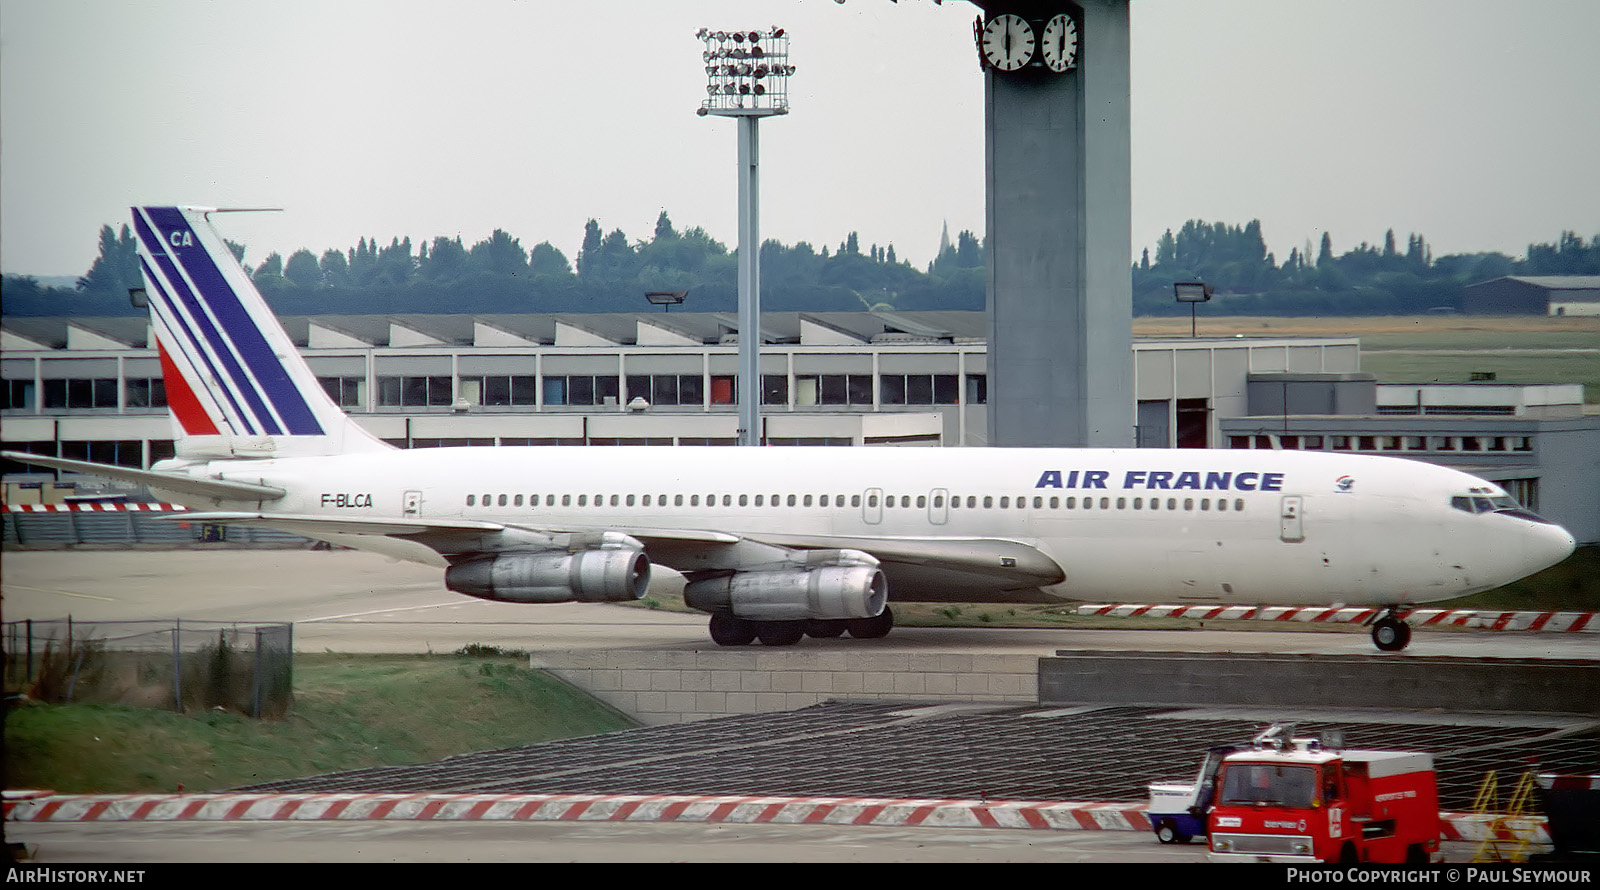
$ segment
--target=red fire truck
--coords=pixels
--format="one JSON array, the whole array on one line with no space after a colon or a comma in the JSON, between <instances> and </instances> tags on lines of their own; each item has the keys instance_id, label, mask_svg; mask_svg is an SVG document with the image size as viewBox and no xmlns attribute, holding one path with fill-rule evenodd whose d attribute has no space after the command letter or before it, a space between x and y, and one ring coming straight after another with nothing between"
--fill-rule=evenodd
<instances>
[{"instance_id":1,"label":"red fire truck","mask_svg":"<svg viewBox=\"0 0 1600 890\"><path fill-rule=\"evenodd\" d=\"M1221 764L1214 806L1209 815L1210 860L1221 861L1427 863L1440 847L1440 824L1435 776L1431 755L1425 753L1327 748L1317 740L1289 738L1293 727L1276 727L1256 738L1256 747L1226 757Z\"/></svg>"}]
</instances>

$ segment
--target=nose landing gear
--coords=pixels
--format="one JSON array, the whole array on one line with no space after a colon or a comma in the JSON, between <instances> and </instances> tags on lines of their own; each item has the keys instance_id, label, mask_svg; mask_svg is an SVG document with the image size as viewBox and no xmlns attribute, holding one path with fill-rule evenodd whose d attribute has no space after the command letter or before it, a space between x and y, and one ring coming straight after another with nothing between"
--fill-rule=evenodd
<instances>
[{"instance_id":1,"label":"nose landing gear","mask_svg":"<svg viewBox=\"0 0 1600 890\"><path fill-rule=\"evenodd\" d=\"M1374 645L1381 651L1391 652L1403 650L1410 643L1411 629L1401 615L1398 606L1390 606L1384 615L1375 621L1372 626L1371 634Z\"/></svg>"}]
</instances>

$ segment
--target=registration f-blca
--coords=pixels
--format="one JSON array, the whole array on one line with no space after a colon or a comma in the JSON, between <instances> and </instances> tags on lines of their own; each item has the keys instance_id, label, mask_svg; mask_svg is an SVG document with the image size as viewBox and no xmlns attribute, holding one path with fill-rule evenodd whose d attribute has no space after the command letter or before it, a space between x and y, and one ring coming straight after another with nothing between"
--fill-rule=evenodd
<instances>
[{"instance_id":1,"label":"registration f-blca","mask_svg":"<svg viewBox=\"0 0 1600 890\"><path fill-rule=\"evenodd\" d=\"M624 601L642 597L657 563L684 574L687 604L710 614L710 634L719 645L789 645L803 637L880 637L892 628L890 601L1025 603L1080 601L1375 606L1385 610L1372 631L1379 649L1403 649L1410 636L1400 611L1413 604L1461 596L1510 582L1563 560L1575 546L1568 532L1520 507L1497 486L1461 472L1402 459L1298 452L1121 449L633 448L514 447L398 450L371 436L331 400L211 223L207 208L154 206L133 209L148 306L176 434L176 456L146 471L19 455L28 462L143 482L160 495L199 511L189 520L264 526L441 567L448 589L480 598L521 603Z\"/></svg>"}]
</instances>

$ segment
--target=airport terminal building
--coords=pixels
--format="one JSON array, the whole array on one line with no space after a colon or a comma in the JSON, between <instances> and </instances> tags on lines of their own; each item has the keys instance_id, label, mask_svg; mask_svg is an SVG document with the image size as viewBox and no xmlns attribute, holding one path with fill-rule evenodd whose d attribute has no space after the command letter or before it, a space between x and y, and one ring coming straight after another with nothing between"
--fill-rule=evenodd
<instances>
[{"instance_id":1,"label":"airport terminal building","mask_svg":"<svg viewBox=\"0 0 1600 890\"><path fill-rule=\"evenodd\" d=\"M477 445L733 445L737 427L737 317L726 313L312 316L281 319L330 395L374 435L402 448ZM1384 387L1360 371L1360 342L1354 337L1135 338L1133 436L1139 447L1300 448L1379 453L1449 464L1489 477L1587 542L1600 540L1600 418L1584 416L1582 387ZM765 313L762 318L762 439L768 445L984 446L990 394L985 312ZM141 467L173 455L173 436L148 319L130 318L5 318L0 329L0 364L7 396L0 429L6 449ZM7 502L50 495L8 485Z\"/></svg>"}]
</instances>

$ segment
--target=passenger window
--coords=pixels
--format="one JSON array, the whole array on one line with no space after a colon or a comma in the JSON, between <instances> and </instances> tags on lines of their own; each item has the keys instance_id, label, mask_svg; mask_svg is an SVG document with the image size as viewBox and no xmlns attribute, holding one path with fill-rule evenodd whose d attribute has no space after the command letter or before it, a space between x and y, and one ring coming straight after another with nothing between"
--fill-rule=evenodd
<instances>
[{"instance_id":1,"label":"passenger window","mask_svg":"<svg viewBox=\"0 0 1600 890\"><path fill-rule=\"evenodd\" d=\"M1116 509L1121 510L1126 509L1126 498L1119 497L1116 502Z\"/></svg>"},{"instance_id":2,"label":"passenger window","mask_svg":"<svg viewBox=\"0 0 1600 890\"><path fill-rule=\"evenodd\" d=\"M876 495L868 496L867 506L870 508L876 508L878 505L878 499Z\"/></svg>"},{"instance_id":3,"label":"passenger window","mask_svg":"<svg viewBox=\"0 0 1600 890\"><path fill-rule=\"evenodd\" d=\"M466 496L466 506L475 506L476 499L475 495L470 494Z\"/></svg>"},{"instance_id":4,"label":"passenger window","mask_svg":"<svg viewBox=\"0 0 1600 890\"><path fill-rule=\"evenodd\" d=\"M1235 500L1235 511L1242 511L1245 505L1245 501L1241 498Z\"/></svg>"},{"instance_id":5,"label":"passenger window","mask_svg":"<svg viewBox=\"0 0 1600 890\"><path fill-rule=\"evenodd\" d=\"M1190 511L1194 509L1194 500L1191 498L1186 498L1184 501L1184 511Z\"/></svg>"},{"instance_id":6,"label":"passenger window","mask_svg":"<svg viewBox=\"0 0 1600 890\"><path fill-rule=\"evenodd\" d=\"M1065 499L1065 509L1074 509L1076 506L1076 497L1069 497Z\"/></svg>"},{"instance_id":7,"label":"passenger window","mask_svg":"<svg viewBox=\"0 0 1600 890\"><path fill-rule=\"evenodd\" d=\"M1134 510L1138 510L1142 509L1142 505L1143 499L1137 497L1132 500L1132 506Z\"/></svg>"},{"instance_id":8,"label":"passenger window","mask_svg":"<svg viewBox=\"0 0 1600 890\"><path fill-rule=\"evenodd\" d=\"M523 501L524 495L519 494L514 497L513 506L519 507L523 506Z\"/></svg>"},{"instance_id":9,"label":"passenger window","mask_svg":"<svg viewBox=\"0 0 1600 890\"><path fill-rule=\"evenodd\" d=\"M684 496L680 494L674 496L674 505L679 507L683 506L684 500Z\"/></svg>"},{"instance_id":10,"label":"passenger window","mask_svg":"<svg viewBox=\"0 0 1600 890\"><path fill-rule=\"evenodd\" d=\"M967 508L972 509L976 508L977 504L977 500L976 496L968 496L966 504Z\"/></svg>"},{"instance_id":11,"label":"passenger window","mask_svg":"<svg viewBox=\"0 0 1600 890\"><path fill-rule=\"evenodd\" d=\"M722 504L724 507L728 507L732 505L732 496L728 494L724 494Z\"/></svg>"},{"instance_id":12,"label":"passenger window","mask_svg":"<svg viewBox=\"0 0 1600 890\"><path fill-rule=\"evenodd\" d=\"M692 495L691 498L691 506L698 507L700 502L700 495Z\"/></svg>"},{"instance_id":13,"label":"passenger window","mask_svg":"<svg viewBox=\"0 0 1600 890\"><path fill-rule=\"evenodd\" d=\"M572 495L562 495L562 506L566 507L571 505L572 499Z\"/></svg>"},{"instance_id":14,"label":"passenger window","mask_svg":"<svg viewBox=\"0 0 1600 890\"><path fill-rule=\"evenodd\" d=\"M983 501L983 506L986 510L993 507L993 496L984 496Z\"/></svg>"},{"instance_id":15,"label":"passenger window","mask_svg":"<svg viewBox=\"0 0 1600 890\"><path fill-rule=\"evenodd\" d=\"M652 506L652 495L647 494L643 496L643 506L648 507Z\"/></svg>"},{"instance_id":16,"label":"passenger window","mask_svg":"<svg viewBox=\"0 0 1600 890\"><path fill-rule=\"evenodd\" d=\"M808 507L812 506L813 499L813 495L805 495L803 499L803 506Z\"/></svg>"},{"instance_id":17,"label":"passenger window","mask_svg":"<svg viewBox=\"0 0 1600 890\"><path fill-rule=\"evenodd\" d=\"M1169 498L1167 501L1167 507L1168 511L1177 509L1177 502L1175 498Z\"/></svg>"},{"instance_id":18,"label":"passenger window","mask_svg":"<svg viewBox=\"0 0 1600 890\"><path fill-rule=\"evenodd\" d=\"M1210 503L1208 498L1204 498L1200 500L1200 507L1201 511L1205 512L1209 512L1210 507Z\"/></svg>"},{"instance_id":19,"label":"passenger window","mask_svg":"<svg viewBox=\"0 0 1600 890\"><path fill-rule=\"evenodd\" d=\"M787 496L787 506L792 507L796 506L796 496L792 494Z\"/></svg>"},{"instance_id":20,"label":"passenger window","mask_svg":"<svg viewBox=\"0 0 1600 890\"><path fill-rule=\"evenodd\" d=\"M756 495L755 498L754 505L758 507L764 506L764 495Z\"/></svg>"},{"instance_id":21,"label":"passenger window","mask_svg":"<svg viewBox=\"0 0 1600 890\"><path fill-rule=\"evenodd\" d=\"M825 494L820 497L820 507L826 508L830 506L830 496Z\"/></svg>"},{"instance_id":22,"label":"passenger window","mask_svg":"<svg viewBox=\"0 0 1600 890\"><path fill-rule=\"evenodd\" d=\"M1009 508L1009 496L1004 496L1000 498L1000 507L1003 509Z\"/></svg>"},{"instance_id":23,"label":"passenger window","mask_svg":"<svg viewBox=\"0 0 1600 890\"><path fill-rule=\"evenodd\" d=\"M1218 511L1226 511L1228 508L1228 501L1225 499L1219 499L1217 507Z\"/></svg>"},{"instance_id":24,"label":"passenger window","mask_svg":"<svg viewBox=\"0 0 1600 890\"><path fill-rule=\"evenodd\" d=\"M508 502L508 496L505 494L500 494L498 497L498 506L507 506Z\"/></svg>"},{"instance_id":25,"label":"passenger window","mask_svg":"<svg viewBox=\"0 0 1600 890\"><path fill-rule=\"evenodd\" d=\"M1104 510L1110 508L1110 499L1107 497L1102 497L1100 500L1100 509Z\"/></svg>"},{"instance_id":26,"label":"passenger window","mask_svg":"<svg viewBox=\"0 0 1600 890\"><path fill-rule=\"evenodd\" d=\"M578 506L582 507L587 506L588 496L586 495L578 495Z\"/></svg>"},{"instance_id":27,"label":"passenger window","mask_svg":"<svg viewBox=\"0 0 1600 890\"><path fill-rule=\"evenodd\" d=\"M1051 497L1049 500L1049 508L1053 510L1059 508L1060 502L1060 497Z\"/></svg>"},{"instance_id":28,"label":"passenger window","mask_svg":"<svg viewBox=\"0 0 1600 890\"><path fill-rule=\"evenodd\" d=\"M740 494L738 502L740 507L744 507L749 505L749 500L748 495Z\"/></svg>"},{"instance_id":29,"label":"passenger window","mask_svg":"<svg viewBox=\"0 0 1600 890\"><path fill-rule=\"evenodd\" d=\"M922 509L926 507L926 496L917 496L917 508Z\"/></svg>"},{"instance_id":30,"label":"passenger window","mask_svg":"<svg viewBox=\"0 0 1600 890\"><path fill-rule=\"evenodd\" d=\"M631 507L635 506L635 502L636 496L632 494L626 496L626 500L625 502L626 506ZM615 496L613 496L613 504L615 504Z\"/></svg>"},{"instance_id":31,"label":"passenger window","mask_svg":"<svg viewBox=\"0 0 1600 890\"><path fill-rule=\"evenodd\" d=\"M853 495L851 498L851 507L856 508L860 507L861 503L861 495Z\"/></svg>"},{"instance_id":32,"label":"passenger window","mask_svg":"<svg viewBox=\"0 0 1600 890\"><path fill-rule=\"evenodd\" d=\"M944 506L944 500L943 496L935 496L933 504L934 509L942 509Z\"/></svg>"}]
</instances>

